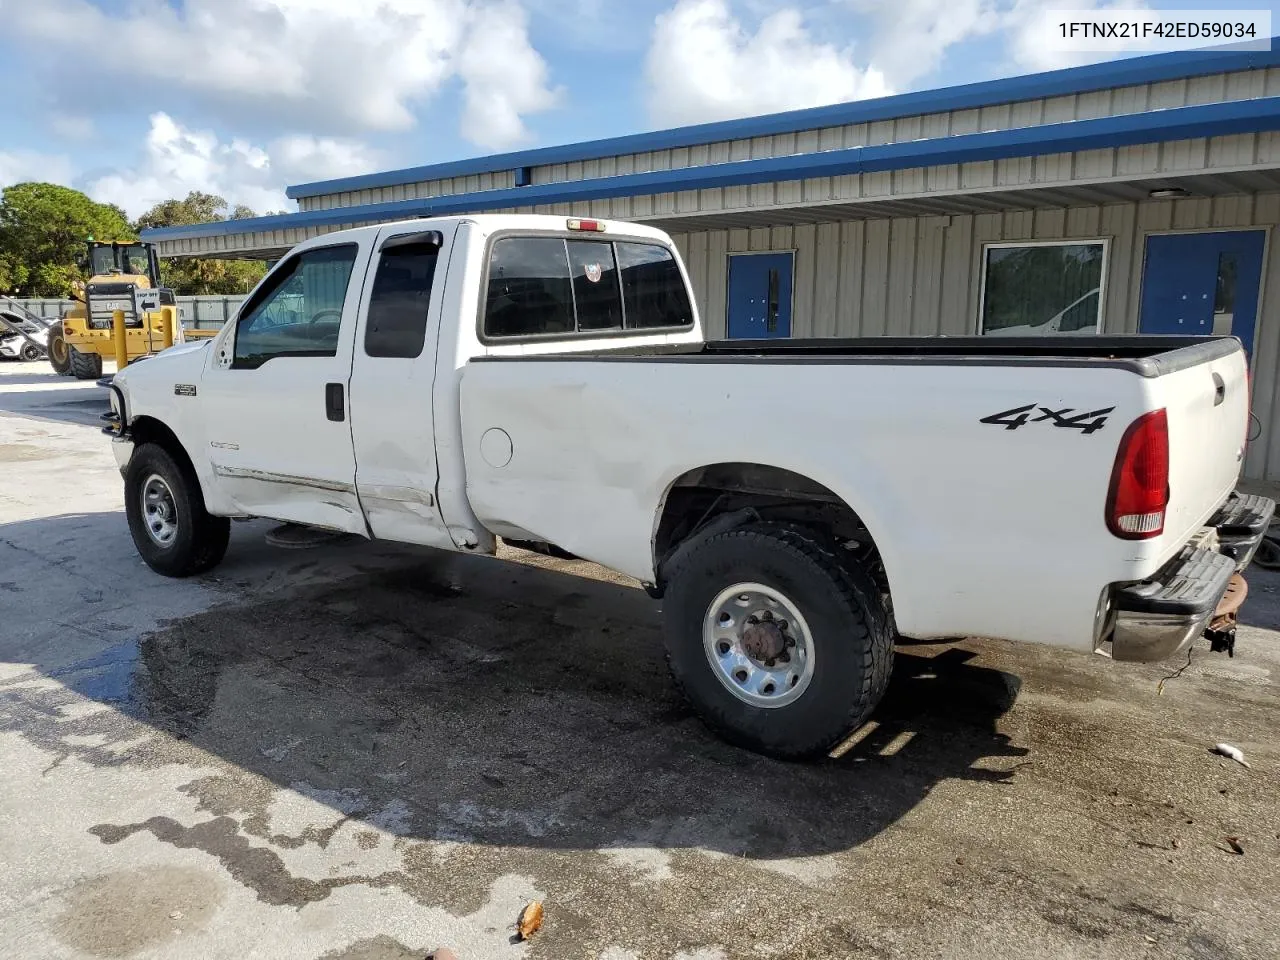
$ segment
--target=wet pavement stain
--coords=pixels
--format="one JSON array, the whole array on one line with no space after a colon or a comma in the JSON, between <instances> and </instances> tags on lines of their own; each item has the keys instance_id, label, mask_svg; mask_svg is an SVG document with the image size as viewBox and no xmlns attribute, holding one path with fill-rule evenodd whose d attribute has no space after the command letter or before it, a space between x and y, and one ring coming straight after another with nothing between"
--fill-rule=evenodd
<instances>
[{"instance_id":1,"label":"wet pavement stain","mask_svg":"<svg viewBox=\"0 0 1280 960\"><path fill-rule=\"evenodd\" d=\"M290 875L279 855L270 849L251 845L248 838L240 835L238 822L228 817L221 817L186 828L170 817L154 817L142 823L126 825L99 824L89 830L105 844L115 844L139 832L150 832L156 839L180 849L197 849L216 857L232 878L255 892L259 900L270 905L299 907L327 898L335 888L372 881L367 877L328 878L319 882Z\"/></svg>"},{"instance_id":2,"label":"wet pavement stain","mask_svg":"<svg viewBox=\"0 0 1280 960\"><path fill-rule=\"evenodd\" d=\"M218 880L211 872L185 867L157 865L101 875L77 883L66 895L64 909L53 925L53 932L64 945L92 956L110 958L124 957L177 940L186 932L204 928L219 908L225 894Z\"/></svg>"},{"instance_id":3,"label":"wet pavement stain","mask_svg":"<svg viewBox=\"0 0 1280 960\"><path fill-rule=\"evenodd\" d=\"M56 458L58 452L37 444L18 443L0 443L0 462L9 462L32 461Z\"/></svg>"},{"instance_id":4,"label":"wet pavement stain","mask_svg":"<svg viewBox=\"0 0 1280 960\"><path fill-rule=\"evenodd\" d=\"M399 941L383 934L375 937L359 941L346 947L325 953L317 960L422 960L429 955L426 951L411 949Z\"/></svg>"}]
</instances>

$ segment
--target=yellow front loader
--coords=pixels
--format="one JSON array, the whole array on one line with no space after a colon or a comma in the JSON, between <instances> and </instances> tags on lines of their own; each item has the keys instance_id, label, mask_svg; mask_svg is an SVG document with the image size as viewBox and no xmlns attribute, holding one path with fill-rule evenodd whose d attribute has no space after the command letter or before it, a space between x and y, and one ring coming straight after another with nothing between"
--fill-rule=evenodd
<instances>
[{"instance_id":1,"label":"yellow front loader","mask_svg":"<svg viewBox=\"0 0 1280 960\"><path fill-rule=\"evenodd\" d=\"M113 316L118 311L124 315L125 352L129 361L158 352L166 346L166 314L172 317L174 342L216 335L217 331L182 331L176 320L177 310L173 291L160 285L158 260L153 245L134 241L106 242L89 239L84 267L90 278L73 295L77 301L49 331L48 352L50 362L56 372L82 379L97 379L102 376L103 358L116 359L117 351L112 328ZM140 313L135 306L135 291L158 290L161 309Z\"/></svg>"}]
</instances>

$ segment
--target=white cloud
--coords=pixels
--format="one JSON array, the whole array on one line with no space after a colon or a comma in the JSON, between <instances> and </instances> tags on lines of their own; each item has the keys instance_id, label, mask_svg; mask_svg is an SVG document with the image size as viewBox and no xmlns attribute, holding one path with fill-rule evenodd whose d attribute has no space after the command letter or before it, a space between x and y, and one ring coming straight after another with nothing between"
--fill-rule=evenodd
<instances>
[{"instance_id":1,"label":"white cloud","mask_svg":"<svg viewBox=\"0 0 1280 960\"><path fill-rule=\"evenodd\" d=\"M647 62L649 116L658 124L683 124L754 115L884 95L891 92L883 74L876 68L860 68L853 60L852 51L819 41L810 34L799 11L788 6L764 17L755 33L749 32L733 15L726 0L679 0L672 9L657 18Z\"/></svg>"},{"instance_id":2,"label":"white cloud","mask_svg":"<svg viewBox=\"0 0 1280 960\"><path fill-rule=\"evenodd\" d=\"M303 133L276 138L266 148L273 165L288 176L290 183L308 182L369 173L384 163L381 155L363 143L345 138L315 137Z\"/></svg>"},{"instance_id":3,"label":"white cloud","mask_svg":"<svg viewBox=\"0 0 1280 960\"><path fill-rule=\"evenodd\" d=\"M528 140L528 134L522 121L522 115L546 110L556 103L559 93L549 88L547 64L527 42L525 12L514 2L478 9L458 56L457 69L464 82L464 102L462 133L466 139L483 147L495 149Z\"/></svg>"},{"instance_id":4,"label":"white cloud","mask_svg":"<svg viewBox=\"0 0 1280 960\"><path fill-rule=\"evenodd\" d=\"M871 66L882 72L889 83L896 87L906 87L937 69L949 48L968 39L998 29L1002 19L995 0L845 0L852 9L870 16L874 25L869 46Z\"/></svg>"},{"instance_id":5,"label":"white cloud","mask_svg":"<svg viewBox=\"0 0 1280 960\"><path fill-rule=\"evenodd\" d=\"M72 169L71 161L67 156L48 154L27 150L19 149L11 151L0 151L0 188L17 183L32 181L59 183L65 184L70 180Z\"/></svg>"},{"instance_id":6,"label":"white cloud","mask_svg":"<svg viewBox=\"0 0 1280 960\"><path fill-rule=\"evenodd\" d=\"M1011 59L1018 67L1031 71L1044 71L1114 58L1115 54L1093 51L1077 52L1055 49L1053 42L1054 33L1061 18L1061 9L1109 11L1114 10L1146 10L1149 6L1142 0L1115 0L1111 3L1094 0L1016 0L1006 19L1006 28L1009 32L1008 46Z\"/></svg>"},{"instance_id":7,"label":"white cloud","mask_svg":"<svg viewBox=\"0 0 1280 960\"><path fill-rule=\"evenodd\" d=\"M223 142L213 131L188 129L163 112L152 114L144 153L136 167L100 176L88 183L85 191L96 200L118 204L133 218L165 199L185 197L192 189L221 196L232 205L245 204L260 213L292 209L283 189L284 183L341 176L374 169L381 158L364 145L353 141L297 135L283 136L262 147L238 138Z\"/></svg>"},{"instance_id":8,"label":"white cloud","mask_svg":"<svg viewBox=\"0 0 1280 960\"><path fill-rule=\"evenodd\" d=\"M225 121L248 117L300 129L339 133L406 130L416 125L415 108L457 77L462 82L466 107L462 129L486 146L508 146L526 136L522 118L554 103L545 63L529 42L522 8L513 0L372 0L187 0L180 8L160 0L141 0L118 12L107 12L87 0L0 0L0 16L9 37L22 37L65 55L53 60L59 70L77 71L110 89L113 79L128 78L133 86L158 83L198 99Z\"/></svg>"}]
</instances>

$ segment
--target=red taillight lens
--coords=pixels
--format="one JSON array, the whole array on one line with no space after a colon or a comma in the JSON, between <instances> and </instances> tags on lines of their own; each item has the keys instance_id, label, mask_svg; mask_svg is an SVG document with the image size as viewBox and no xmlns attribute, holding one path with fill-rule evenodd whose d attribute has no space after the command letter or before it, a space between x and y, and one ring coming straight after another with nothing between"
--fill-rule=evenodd
<instances>
[{"instance_id":1,"label":"red taillight lens","mask_svg":"<svg viewBox=\"0 0 1280 960\"><path fill-rule=\"evenodd\" d=\"M1168 481L1169 465L1168 424L1166 410L1160 409L1144 415L1130 425L1122 438L1112 476L1106 514L1108 529L1117 537L1134 540L1154 538L1163 532L1169 493Z\"/></svg>"}]
</instances>

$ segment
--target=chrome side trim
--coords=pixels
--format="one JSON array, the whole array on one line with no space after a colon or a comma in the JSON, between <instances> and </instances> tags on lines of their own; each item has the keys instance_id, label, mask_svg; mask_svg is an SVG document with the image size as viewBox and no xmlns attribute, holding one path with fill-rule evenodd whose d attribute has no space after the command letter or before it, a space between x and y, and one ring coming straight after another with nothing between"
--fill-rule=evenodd
<instances>
[{"instance_id":1,"label":"chrome side trim","mask_svg":"<svg viewBox=\"0 0 1280 960\"><path fill-rule=\"evenodd\" d=\"M351 484L306 477L214 464L214 471L217 476L232 479L245 479L296 486L303 486L328 491L355 495L356 491L355 484Z\"/></svg>"}]
</instances>

